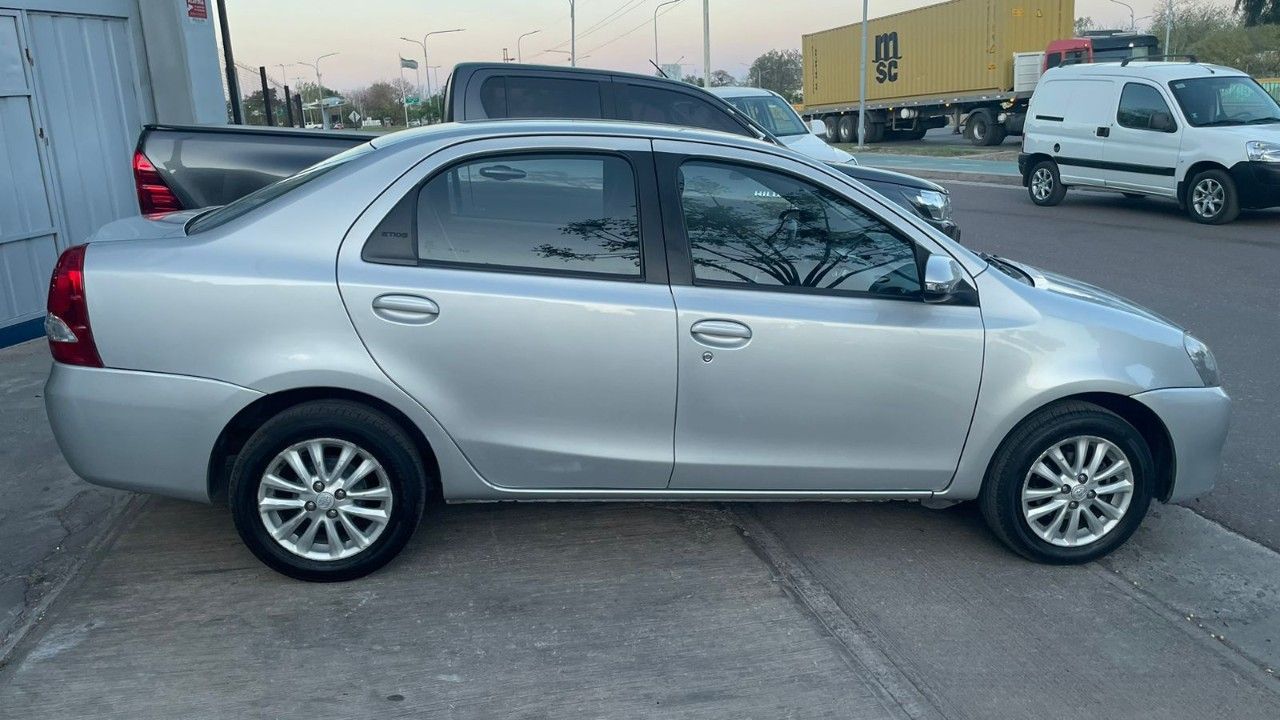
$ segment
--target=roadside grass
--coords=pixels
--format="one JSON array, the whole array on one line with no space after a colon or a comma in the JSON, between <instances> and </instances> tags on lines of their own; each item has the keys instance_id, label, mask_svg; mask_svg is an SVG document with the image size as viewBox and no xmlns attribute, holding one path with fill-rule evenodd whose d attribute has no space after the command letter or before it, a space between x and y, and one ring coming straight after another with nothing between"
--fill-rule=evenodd
<instances>
[{"instance_id":1,"label":"roadside grass","mask_svg":"<svg viewBox=\"0 0 1280 720\"><path fill-rule=\"evenodd\" d=\"M946 157L954 157L976 159L1007 160L1006 153L1017 152L1013 149L1007 150L994 148L952 145L940 145L912 142L890 143L870 144L859 150L855 144L835 144L834 146L851 153L870 153Z\"/></svg>"}]
</instances>

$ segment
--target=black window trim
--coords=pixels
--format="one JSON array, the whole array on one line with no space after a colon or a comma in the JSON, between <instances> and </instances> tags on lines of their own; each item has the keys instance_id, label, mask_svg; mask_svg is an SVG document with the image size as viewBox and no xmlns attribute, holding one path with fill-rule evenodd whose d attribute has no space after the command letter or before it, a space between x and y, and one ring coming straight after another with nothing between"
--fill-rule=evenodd
<instances>
[{"instance_id":1,"label":"black window trim","mask_svg":"<svg viewBox=\"0 0 1280 720\"><path fill-rule=\"evenodd\" d=\"M1125 82L1121 89L1117 100L1116 123L1123 128L1165 134L1177 133L1179 129L1177 118L1174 114L1169 103L1157 85L1144 82L1130 80ZM1149 127L1140 127L1128 125L1121 121L1121 112L1124 100L1124 92L1131 86L1145 87L1153 90L1165 105L1165 111L1174 122L1174 127L1169 130L1159 130Z\"/></svg>"},{"instance_id":2,"label":"black window trim","mask_svg":"<svg viewBox=\"0 0 1280 720\"><path fill-rule=\"evenodd\" d=\"M632 170L640 239L640 267L637 275L570 270L424 259L418 256L414 262L401 263L369 259L364 252L373 234L362 241L361 261L370 264L462 270L500 274L533 275L574 279L583 279L642 284L666 284L668 273L660 221L655 203L645 197L656 197L656 180L647 160L637 156L653 154L641 151L600 149L579 146L529 149L508 148L484 150L458 157L436 168L417 182L399 198L375 225L372 232L376 232L386 218L408 199L413 198L411 241L416 255L418 231L417 197L429 182L462 165L515 156L609 156L624 160Z\"/></svg>"},{"instance_id":3,"label":"black window trim","mask_svg":"<svg viewBox=\"0 0 1280 720\"><path fill-rule=\"evenodd\" d=\"M664 234L666 239L668 271L673 285L739 290L751 292L778 292L790 294L916 302L924 303L922 291L912 295L900 296L864 291L777 285L755 285L723 281L698 279L694 276L691 249L685 226L683 207L675 175L684 163L701 161L727 165L735 165L783 175L805 185L822 187L844 199L885 226L894 237L906 243L911 249L915 262L918 282L923 290L923 265L930 251L904 233L881 214L843 192L786 169L762 162L698 153L654 152L654 157L660 189Z\"/></svg>"}]
</instances>

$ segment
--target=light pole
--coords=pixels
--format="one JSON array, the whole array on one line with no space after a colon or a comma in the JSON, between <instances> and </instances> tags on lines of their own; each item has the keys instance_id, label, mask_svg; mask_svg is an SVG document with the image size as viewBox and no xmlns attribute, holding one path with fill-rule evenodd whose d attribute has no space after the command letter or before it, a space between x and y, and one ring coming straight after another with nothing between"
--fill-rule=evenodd
<instances>
[{"instance_id":1,"label":"light pole","mask_svg":"<svg viewBox=\"0 0 1280 720\"><path fill-rule=\"evenodd\" d=\"M654 36L654 62L660 69L661 65L659 58L658 31L658 27L657 20L660 9L665 6L675 4L682 0L668 0L665 2L661 2L655 7L653 16Z\"/></svg>"},{"instance_id":2,"label":"light pole","mask_svg":"<svg viewBox=\"0 0 1280 720\"><path fill-rule=\"evenodd\" d=\"M576 29L575 0L569 0L570 10L571 36L570 60L571 66L576 67Z\"/></svg>"},{"instance_id":3,"label":"light pole","mask_svg":"<svg viewBox=\"0 0 1280 720\"><path fill-rule=\"evenodd\" d=\"M863 14L861 30L861 47L859 67L859 106L857 140L857 146L860 150L864 147L866 127L865 113L866 91L866 70L868 30L867 26L868 20L868 6L869 0L863 0Z\"/></svg>"},{"instance_id":4,"label":"light pole","mask_svg":"<svg viewBox=\"0 0 1280 720\"><path fill-rule=\"evenodd\" d=\"M466 29L460 28L446 30L430 31L424 35L422 41L419 41L405 37L399 39L418 44L423 49L424 62L424 66L430 67L426 41L432 35L461 32ZM431 77L428 73L427 82L427 95L431 97Z\"/></svg>"},{"instance_id":5,"label":"light pole","mask_svg":"<svg viewBox=\"0 0 1280 720\"><path fill-rule=\"evenodd\" d=\"M330 128L329 119L328 115L323 106L323 85L322 78L319 66L321 60L339 54L338 52L332 52L317 57L315 63L310 63L299 60L297 64L305 65L311 67L315 72L317 80L317 106L322 118L322 127L326 130Z\"/></svg>"},{"instance_id":6,"label":"light pole","mask_svg":"<svg viewBox=\"0 0 1280 720\"><path fill-rule=\"evenodd\" d=\"M1171 53L1171 31L1174 13L1173 0L1168 0L1166 11L1166 18L1164 54L1167 55Z\"/></svg>"},{"instance_id":7,"label":"light pole","mask_svg":"<svg viewBox=\"0 0 1280 720\"><path fill-rule=\"evenodd\" d=\"M522 57L521 42L524 37L530 36L539 33L541 30L534 30L521 34L517 39L517 62L522 64Z\"/></svg>"},{"instance_id":8,"label":"light pole","mask_svg":"<svg viewBox=\"0 0 1280 720\"><path fill-rule=\"evenodd\" d=\"M1134 10L1132 6L1120 0L1109 0L1112 2L1123 6L1128 9L1130 16L1130 30L1131 32L1135 30L1136 25L1134 17Z\"/></svg>"},{"instance_id":9,"label":"light pole","mask_svg":"<svg viewBox=\"0 0 1280 720\"><path fill-rule=\"evenodd\" d=\"M703 35L704 87L710 87L710 46L709 23L709 0L703 0Z\"/></svg>"},{"instance_id":10,"label":"light pole","mask_svg":"<svg viewBox=\"0 0 1280 720\"><path fill-rule=\"evenodd\" d=\"M275 65L281 69L282 77L282 85L287 85L289 81L288 80L286 69L287 67L291 67L295 64L293 63L289 64L277 64Z\"/></svg>"},{"instance_id":11,"label":"light pole","mask_svg":"<svg viewBox=\"0 0 1280 720\"><path fill-rule=\"evenodd\" d=\"M575 61L570 51L559 50L555 49L549 49L544 51L546 53L553 53L569 55L572 56L566 61L571 63ZM591 57L590 55L584 55L579 59L587 59Z\"/></svg>"}]
</instances>

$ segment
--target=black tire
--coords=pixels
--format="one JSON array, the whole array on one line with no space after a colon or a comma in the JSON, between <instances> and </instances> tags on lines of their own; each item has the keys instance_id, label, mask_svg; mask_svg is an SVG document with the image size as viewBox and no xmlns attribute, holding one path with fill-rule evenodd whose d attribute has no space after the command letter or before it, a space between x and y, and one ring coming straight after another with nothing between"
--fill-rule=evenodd
<instances>
[{"instance_id":1,"label":"black tire","mask_svg":"<svg viewBox=\"0 0 1280 720\"><path fill-rule=\"evenodd\" d=\"M974 146L986 146L993 122L991 115L987 110L979 109L970 113L965 123L965 136Z\"/></svg>"},{"instance_id":2,"label":"black tire","mask_svg":"<svg viewBox=\"0 0 1280 720\"><path fill-rule=\"evenodd\" d=\"M1054 161L1045 159L1038 162L1033 166L1028 174L1027 188L1030 199L1037 205L1044 206L1055 206L1061 203L1065 196L1067 188L1062 184L1057 166ZM1041 184L1047 182L1047 187Z\"/></svg>"},{"instance_id":3,"label":"black tire","mask_svg":"<svg viewBox=\"0 0 1280 720\"><path fill-rule=\"evenodd\" d=\"M993 123L987 137L986 146L998 146L1002 144L1007 136L1007 130L1002 123Z\"/></svg>"},{"instance_id":4,"label":"black tire","mask_svg":"<svg viewBox=\"0 0 1280 720\"><path fill-rule=\"evenodd\" d=\"M1123 197L1126 199L1134 201L1141 200L1146 198L1146 194L1136 193L1122 193Z\"/></svg>"},{"instance_id":5,"label":"black tire","mask_svg":"<svg viewBox=\"0 0 1280 720\"><path fill-rule=\"evenodd\" d=\"M840 142L839 117L830 115L823 118L825 133L825 138L828 143L836 143Z\"/></svg>"},{"instance_id":6,"label":"black tire","mask_svg":"<svg viewBox=\"0 0 1280 720\"><path fill-rule=\"evenodd\" d=\"M1234 181L1227 172L1217 169L1209 169L1197 173L1186 186L1185 208L1191 218L1197 222L1205 224L1223 224L1231 222L1236 219L1240 211L1238 194ZM1199 202L1198 193L1203 189L1207 192L1212 192L1214 188L1219 188L1221 193L1220 201L1216 203Z\"/></svg>"},{"instance_id":7,"label":"black tire","mask_svg":"<svg viewBox=\"0 0 1280 720\"><path fill-rule=\"evenodd\" d=\"M1034 561L1050 564L1074 564L1092 561L1113 551L1129 538L1145 516L1153 495L1154 465L1150 450L1141 434L1120 416L1089 402L1064 401L1038 411L1015 428L1001 445L991 463L979 499L979 505L986 522L998 539L1019 554ZM1034 532L1022 509L1022 489L1030 470L1044 452L1056 444L1077 436L1094 436L1108 441L1124 453L1131 469L1133 486L1128 508L1113 527L1088 544L1068 547L1053 544Z\"/></svg>"},{"instance_id":8,"label":"black tire","mask_svg":"<svg viewBox=\"0 0 1280 720\"><path fill-rule=\"evenodd\" d=\"M366 575L384 566L402 550L418 525L425 505L427 478L422 461L411 439L399 425L381 412L357 403L338 400L319 400L298 405L285 410L264 423L251 437L237 457L232 469L229 488L230 505L236 528L249 550L273 570L297 579L316 582L346 581ZM300 556L285 548L270 535L258 510L259 485L269 465L278 454L297 443L316 438L331 438L352 443L371 455L383 469L392 494L391 511L387 524L369 546L346 558L331 560L316 560Z\"/></svg>"},{"instance_id":9,"label":"black tire","mask_svg":"<svg viewBox=\"0 0 1280 720\"><path fill-rule=\"evenodd\" d=\"M886 131L886 127L885 123L873 122L867 122L865 129L865 139L867 144L875 143L879 143L885 140Z\"/></svg>"},{"instance_id":10,"label":"black tire","mask_svg":"<svg viewBox=\"0 0 1280 720\"><path fill-rule=\"evenodd\" d=\"M857 124L855 116L847 114L839 117L839 137L841 143L853 143L857 141Z\"/></svg>"}]
</instances>

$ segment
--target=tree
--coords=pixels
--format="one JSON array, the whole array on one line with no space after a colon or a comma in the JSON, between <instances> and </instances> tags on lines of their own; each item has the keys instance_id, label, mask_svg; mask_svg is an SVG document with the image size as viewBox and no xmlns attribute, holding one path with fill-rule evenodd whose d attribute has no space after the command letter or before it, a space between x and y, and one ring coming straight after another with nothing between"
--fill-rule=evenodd
<instances>
[{"instance_id":1,"label":"tree","mask_svg":"<svg viewBox=\"0 0 1280 720\"><path fill-rule=\"evenodd\" d=\"M737 80L731 74L724 70L716 70L711 73L711 87L721 87L737 85Z\"/></svg>"},{"instance_id":2,"label":"tree","mask_svg":"<svg viewBox=\"0 0 1280 720\"><path fill-rule=\"evenodd\" d=\"M1234 8L1242 17L1244 24L1249 27L1267 24L1280 24L1280 0L1236 0Z\"/></svg>"},{"instance_id":3,"label":"tree","mask_svg":"<svg viewBox=\"0 0 1280 720\"><path fill-rule=\"evenodd\" d=\"M1188 53L1193 45L1213 33L1224 30L1238 28L1240 24L1230 9L1211 0L1181 0L1175 3L1169 46L1161 50L1165 53ZM1163 39L1165 34L1167 5L1162 3L1156 9L1147 32Z\"/></svg>"},{"instance_id":4,"label":"tree","mask_svg":"<svg viewBox=\"0 0 1280 720\"><path fill-rule=\"evenodd\" d=\"M1097 29L1096 22L1089 16L1076 18L1074 25L1074 33L1077 37L1081 36L1086 32Z\"/></svg>"},{"instance_id":5,"label":"tree","mask_svg":"<svg viewBox=\"0 0 1280 720\"><path fill-rule=\"evenodd\" d=\"M758 57L752 64L747 78L754 81L755 85L778 93L791 102L798 102L801 98L802 72L802 56L800 51L793 50L771 50Z\"/></svg>"},{"instance_id":6,"label":"tree","mask_svg":"<svg viewBox=\"0 0 1280 720\"><path fill-rule=\"evenodd\" d=\"M700 77L692 74L684 75L683 82L700 87L704 87L703 79Z\"/></svg>"}]
</instances>

